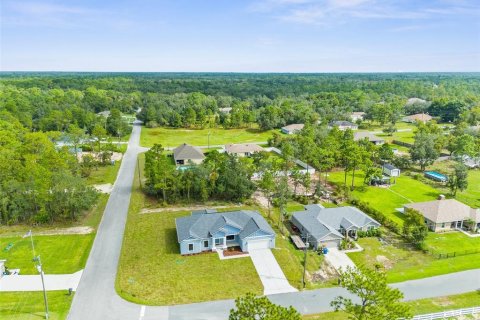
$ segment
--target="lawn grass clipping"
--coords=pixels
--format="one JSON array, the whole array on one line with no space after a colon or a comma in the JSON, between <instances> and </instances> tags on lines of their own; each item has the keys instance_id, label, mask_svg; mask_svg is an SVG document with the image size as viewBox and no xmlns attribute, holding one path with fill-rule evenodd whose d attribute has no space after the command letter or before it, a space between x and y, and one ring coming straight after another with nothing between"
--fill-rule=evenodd
<instances>
[{"instance_id":1,"label":"lawn grass clipping","mask_svg":"<svg viewBox=\"0 0 480 320\"><path fill-rule=\"evenodd\" d=\"M220 260L217 253L208 253L191 256L180 256L175 226L175 218L187 215L191 212L162 212L150 214L139 214L146 198L138 187L138 175L136 174L120 260L116 284L117 292L124 298L130 301L150 305L170 305L231 298L251 292L262 295L263 287L251 260L249 257L229 260Z\"/></svg>"},{"instance_id":2,"label":"lawn grass clipping","mask_svg":"<svg viewBox=\"0 0 480 320\"><path fill-rule=\"evenodd\" d=\"M189 129L167 128L162 127L156 128L147 128L143 127L141 132L140 145L146 147L151 147L155 144L162 144L163 147L176 147L181 144L185 143L197 146L207 146L210 141L210 145L221 145L233 143L266 142L272 135L275 130L270 130L264 131L255 128L233 129L214 128L206 129ZM210 138L208 138L210 132Z\"/></svg>"},{"instance_id":3,"label":"lawn grass clipping","mask_svg":"<svg viewBox=\"0 0 480 320\"><path fill-rule=\"evenodd\" d=\"M5 320L33 320L44 319L45 311L43 296L43 292L40 291L36 292L0 292L0 319ZM62 291L48 291L47 293L49 312L49 319L54 320L61 320L66 319L73 297L73 295L68 295L66 290Z\"/></svg>"}]
</instances>

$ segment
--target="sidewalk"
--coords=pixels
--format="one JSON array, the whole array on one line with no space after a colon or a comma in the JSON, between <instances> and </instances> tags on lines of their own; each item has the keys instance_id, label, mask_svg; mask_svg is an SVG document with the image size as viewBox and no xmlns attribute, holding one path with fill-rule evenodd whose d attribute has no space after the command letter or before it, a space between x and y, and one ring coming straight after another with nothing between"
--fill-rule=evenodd
<instances>
[{"instance_id":1,"label":"sidewalk","mask_svg":"<svg viewBox=\"0 0 480 320\"><path fill-rule=\"evenodd\" d=\"M42 291L43 289L40 275L7 275L0 278L0 292L17 291ZM72 274L44 275L45 285L47 291L60 290L67 290L71 287L75 292L83 272L84 269Z\"/></svg>"}]
</instances>

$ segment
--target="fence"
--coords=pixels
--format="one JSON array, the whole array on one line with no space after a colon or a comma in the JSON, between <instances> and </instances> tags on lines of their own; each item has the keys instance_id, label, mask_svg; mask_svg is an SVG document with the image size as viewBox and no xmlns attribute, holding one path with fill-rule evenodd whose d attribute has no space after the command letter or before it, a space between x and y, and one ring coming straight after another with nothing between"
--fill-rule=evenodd
<instances>
[{"instance_id":1,"label":"fence","mask_svg":"<svg viewBox=\"0 0 480 320\"><path fill-rule=\"evenodd\" d=\"M411 319L416 320L428 320L443 319L447 319L452 317L456 317L464 315L471 315L475 314L480 313L480 307L472 307L470 308L466 308L435 313L420 315L415 316Z\"/></svg>"},{"instance_id":2,"label":"fence","mask_svg":"<svg viewBox=\"0 0 480 320\"><path fill-rule=\"evenodd\" d=\"M469 250L464 250L452 252L444 253L437 252L432 250L428 250L428 254L429 253L433 256L438 259L443 259L452 258L454 257L468 255L480 253L480 249L471 249Z\"/></svg>"}]
</instances>

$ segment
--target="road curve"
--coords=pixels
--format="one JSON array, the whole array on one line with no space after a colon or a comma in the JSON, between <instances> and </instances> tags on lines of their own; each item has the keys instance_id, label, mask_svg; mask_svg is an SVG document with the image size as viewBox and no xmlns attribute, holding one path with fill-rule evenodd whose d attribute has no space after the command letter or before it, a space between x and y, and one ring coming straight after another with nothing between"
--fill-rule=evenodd
<instances>
[{"instance_id":1,"label":"road curve","mask_svg":"<svg viewBox=\"0 0 480 320\"><path fill-rule=\"evenodd\" d=\"M116 182L110 196L89 257L72 304L68 319L73 320L108 320L113 319L166 320L223 320L228 318L229 311L234 305L233 300L224 300L172 306L146 307L128 302L119 297L115 290L115 281L129 205L136 163L138 153L146 151L139 144L141 127L137 123L133 128L127 151L123 159ZM480 268L456 273L393 284L403 292L406 300L437 297L474 291L480 289ZM331 311L330 302L333 298L339 295L352 297L342 288L328 288L322 289L273 295L268 298L274 302L286 306L293 305L300 313L307 314Z\"/></svg>"}]
</instances>

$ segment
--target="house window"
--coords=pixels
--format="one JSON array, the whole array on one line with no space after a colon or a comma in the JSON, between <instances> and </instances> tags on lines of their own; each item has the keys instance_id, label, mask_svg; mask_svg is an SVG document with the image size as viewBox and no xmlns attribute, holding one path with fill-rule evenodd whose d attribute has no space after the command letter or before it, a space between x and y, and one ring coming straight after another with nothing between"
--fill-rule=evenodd
<instances>
[{"instance_id":1,"label":"house window","mask_svg":"<svg viewBox=\"0 0 480 320\"><path fill-rule=\"evenodd\" d=\"M209 247L209 242L210 241L206 240L204 242L204 247L207 248Z\"/></svg>"},{"instance_id":2,"label":"house window","mask_svg":"<svg viewBox=\"0 0 480 320\"><path fill-rule=\"evenodd\" d=\"M223 243L223 238L216 238L215 240L215 244L218 245L224 244Z\"/></svg>"},{"instance_id":3,"label":"house window","mask_svg":"<svg viewBox=\"0 0 480 320\"><path fill-rule=\"evenodd\" d=\"M231 241L235 239L235 235L228 235L227 237L226 235L226 240L229 241Z\"/></svg>"},{"instance_id":4,"label":"house window","mask_svg":"<svg viewBox=\"0 0 480 320\"><path fill-rule=\"evenodd\" d=\"M188 243L188 249L189 251L193 251L194 249L194 244L190 243L189 245Z\"/></svg>"},{"instance_id":5,"label":"house window","mask_svg":"<svg viewBox=\"0 0 480 320\"><path fill-rule=\"evenodd\" d=\"M445 223L442 223L441 228L445 228Z\"/></svg>"}]
</instances>

